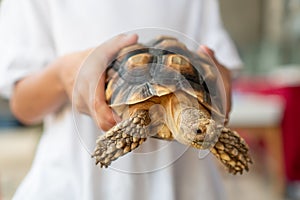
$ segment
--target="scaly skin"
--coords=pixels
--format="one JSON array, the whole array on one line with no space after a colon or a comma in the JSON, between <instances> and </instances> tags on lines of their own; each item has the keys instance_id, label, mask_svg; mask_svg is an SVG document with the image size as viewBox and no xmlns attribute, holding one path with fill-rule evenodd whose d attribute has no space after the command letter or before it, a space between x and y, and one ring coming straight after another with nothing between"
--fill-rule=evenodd
<instances>
[{"instance_id":1,"label":"scaly skin","mask_svg":"<svg viewBox=\"0 0 300 200\"><path fill-rule=\"evenodd\" d=\"M108 167L111 163L111 162L135 149L145 141L147 136L147 126L150 122L149 114L147 110L139 110L133 115L128 119L121 122L108 131L107 131L105 135L100 136L96 141L97 145L92 156L96 159L96 164L100 164L100 167Z\"/></svg>"},{"instance_id":2,"label":"scaly skin","mask_svg":"<svg viewBox=\"0 0 300 200\"><path fill-rule=\"evenodd\" d=\"M225 166L227 169L229 173L235 174L239 173L242 174L244 170L248 171L249 170L249 166L252 162L252 160L249 154L249 151L248 146L243 139L238 134L238 133L227 128L223 127L222 129L221 127L221 133L216 144L210 150Z\"/></svg>"},{"instance_id":3,"label":"scaly skin","mask_svg":"<svg viewBox=\"0 0 300 200\"><path fill-rule=\"evenodd\" d=\"M248 147L244 140L235 132L221 125L218 125L210 116L204 107L195 108L190 105L179 105L175 95L168 95L159 99L162 101L156 103L163 105L167 112L167 117L165 123L172 133L172 137L160 139L171 139L174 137L177 141L186 145L190 145L195 148L200 149L209 149L214 155L227 169L229 173L235 174L239 173L242 174L244 170L249 171L249 165L252 161L248 151ZM111 163L111 162L135 149L145 141L148 136L150 136L149 129L151 120L149 114L149 109L157 99L154 101L153 99L145 104L138 104L130 107L130 117L117 124L104 135L100 136L97 141L97 145L92 156L96 159L96 164L100 164L100 167L108 167Z\"/></svg>"}]
</instances>

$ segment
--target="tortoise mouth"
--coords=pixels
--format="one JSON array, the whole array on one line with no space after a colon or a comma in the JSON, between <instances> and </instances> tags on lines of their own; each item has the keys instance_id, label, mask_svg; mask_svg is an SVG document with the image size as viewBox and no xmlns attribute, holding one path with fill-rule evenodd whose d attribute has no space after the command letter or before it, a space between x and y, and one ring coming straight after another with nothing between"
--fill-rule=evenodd
<instances>
[{"instance_id":1,"label":"tortoise mouth","mask_svg":"<svg viewBox=\"0 0 300 200\"><path fill-rule=\"evenodd\" d=\"M192 130L194 131L188 130L183 131L185 139L187 140L187 144L188 143L193 147L199 149L207 149L213 146L217 141L219 134L219 132L214 121L209 119L205 119L207 120L201 120L201 124L200 122L197 126L197 129Z\"/></svg>"},{"instance_id":2,"label":"tortoise mouth","mask_svg":"<svg viewBox=\"0 0 300 200\"><path fill-rule=\"evenodd\" d=\"M199 128L198 130L186 133L185 135L184 133L185 138L189 140L191 142L203 142L205 138L205 132L203 133Z\"/></svg>"},{"instance_id":3,"label":"tortoise mouth","mask_svg":"<svg viewBox=\"0 0 300 200\"><path fill-rule=\"evenodd\" d=\"M205 139L205 135L203 134L196 135L192 133L188 134L186 134L187 139L189 140L189 144L193 147L198 148L196 149L201 149Z\"/></svg>"}]
</instances>

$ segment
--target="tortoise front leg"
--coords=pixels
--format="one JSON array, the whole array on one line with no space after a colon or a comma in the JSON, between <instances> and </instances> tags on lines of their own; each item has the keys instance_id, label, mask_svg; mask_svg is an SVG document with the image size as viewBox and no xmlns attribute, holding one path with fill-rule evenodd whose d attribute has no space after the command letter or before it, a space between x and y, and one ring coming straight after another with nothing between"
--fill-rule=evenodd
<instances>
[{"instance_id":1,"label":"tortoise front leg","mask_svg":"<svg viewBox=\"0 0 300 200\"><path fill-rule=\"evenodd\" d=\"M238 173L242 174L244 170L248 171L249 169L249 164L253 162L252 161L248 151L248 146L245 142L244 139L239 136L237 132L236 132L224 127L221 129L221 133L219 137L217 142L214 147L209 150L223 163L230 173L234 174Z\"/></svg>"},{"instance_id":2,"label":"tortoise front leg","mask_svg":"<svg viewBox=\"0 0 300 200\"><path fill-rule=\"evenodd\" d=\"M108 167L111 163L114 160L137 148L140 145L146 140L148 130L146 129L150 122L150 119L148 110L138 110L128 119L125 120L116 125L108 131L103 135L98 138L96 142L96 146L92 157L94 157L96 161L96 165L100 163L100 167Z\"/></svg>"}]
</instances>

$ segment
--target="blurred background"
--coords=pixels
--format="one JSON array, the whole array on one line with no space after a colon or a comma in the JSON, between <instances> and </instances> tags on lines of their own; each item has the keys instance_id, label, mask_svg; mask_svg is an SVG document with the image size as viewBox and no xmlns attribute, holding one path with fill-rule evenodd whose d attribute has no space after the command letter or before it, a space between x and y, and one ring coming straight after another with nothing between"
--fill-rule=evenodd
<instances>
[{"instance_id":1,"label":"blurred background","mask_svg":"<svg viewBox=\"0 0 300 200\"><path fill-rule=\"evenodd\" d=\"M248 0L244 1L234 0L221 0L220 5L224 24L236 45L244 64L244 68L234 80L233 85L233 107L229 126L239 131L248 142L254 159L254 163L250 172L242 176L235 177L225 174L223 176L227 191L231 199L240 199L242 194L244 199L256 199L260 200L275 199L300 199L300 122L298 114L300 114L300 69L300 0ZM17 122L11 114L6 100L0 98L0 200L10 199L20 182L28 171L32 162L35 150L42 130L42 126L27 127Z\"/></svg>"}]
</instances>

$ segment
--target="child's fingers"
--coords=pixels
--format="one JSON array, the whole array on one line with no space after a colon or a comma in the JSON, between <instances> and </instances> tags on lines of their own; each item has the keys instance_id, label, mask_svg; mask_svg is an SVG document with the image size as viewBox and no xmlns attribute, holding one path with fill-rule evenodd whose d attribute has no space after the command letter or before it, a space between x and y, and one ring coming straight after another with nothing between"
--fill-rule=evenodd
<instances>
[{"instance_id":1,"label":"child's fingers","mask_svg":"<svg viewBox=\"0 0 300 200\"><path fill-rule=\"evenodd\" d=\"M112 109L104 102L98 102L98 105L96 105L95 113L94 118L98 127L105 131L106 131L113 127L116 123L116 121L115 121Z\"/></svg>"},{"instance_id":2,"label":"child's fingers","mask_svg":"<svg viewBox=\"0 0 300 200\"><path fill-rule=\"evenodd\" d=\"M96 88L92 95L91 102L89 102L91 108L91 112L94 119L98 127L105 131L109 130L113 126L116 124L116 121L120 121L119 116L115 115L112 109L107 105L105 91L105 79L106 75L105 70L107 66L118 52L123 48L129 45L136 43L138 38L136 34L130 35L121 34L107 41L100 46L96 51L102 55L102 59L99 64L103 66L102 71L97 75L101 77L97 84ZM96 74L91 74L94 75Z\"/></svg>"},{"instance_id":3,"label":"child's fingers","mask_svg":"<svg viewBox=\"0 0 300 200\"><path fill-rule=\"evenodd\" d=\"M213 50L212 50L208 47L204 45L200 45L197 51L199 53L205 53L209 55L218 69L222 77L224 86L225 87L226 97L226 103L225 101L226 109L226 119L225 123L227 123L229 119L229 114L231 110L231 100L232 102L231 95L232 97L231 90L231 75L229 70L221 64L218 61L215 56L215 54Z\"/></svg>"},{"instance_id":4,"label":"child's fingers","mask_svg":"<svg viewBox=\"0 0 300 200\"><path fill-rule=\"evenodd\" d=\"M105 75L104 75L100 78L99 83L95 91L95 93L93 97L93 116L99 128L103 129L105 131L109 130L109 129L117 123L115 122L121 120L115 115L114 115L113 111L107 104L105 96Z\"/></svg>"},{"instance_id":5,"label":"child's fingers","mask_svg":"<svg viewBox=\"0 0 300 200\"><path fill-rule=\"evenodd\" d=\"M208 47L204 45L200 45L197 51L199 53L205 53L209 55L211 59L214 59L212 60L216 63L218 63L217 59L215 57L214 51Z\"/></svg>"}]
</instances>

